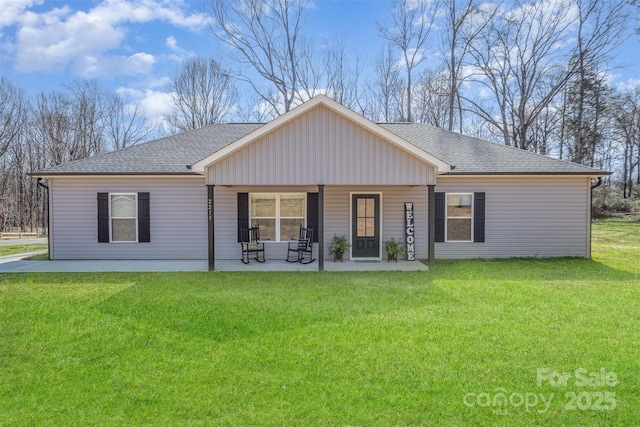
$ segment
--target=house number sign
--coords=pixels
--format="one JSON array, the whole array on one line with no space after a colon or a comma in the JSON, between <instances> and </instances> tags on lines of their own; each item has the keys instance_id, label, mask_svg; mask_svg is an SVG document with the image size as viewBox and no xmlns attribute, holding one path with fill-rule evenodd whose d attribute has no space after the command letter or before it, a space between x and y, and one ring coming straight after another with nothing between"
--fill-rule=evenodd
<instances>
[{"instance_id":1,"label":"house number sign","mask_svg":"<svg viewBox=\"0 0 640 427\"><path fill-rule=\"evenodd\" d=\"M405 210L405 240L406 248L407 260L411 261L415 260L415 242L414 221L414 217L413 202L404 202Z\"/></svg>"}]
</instances>

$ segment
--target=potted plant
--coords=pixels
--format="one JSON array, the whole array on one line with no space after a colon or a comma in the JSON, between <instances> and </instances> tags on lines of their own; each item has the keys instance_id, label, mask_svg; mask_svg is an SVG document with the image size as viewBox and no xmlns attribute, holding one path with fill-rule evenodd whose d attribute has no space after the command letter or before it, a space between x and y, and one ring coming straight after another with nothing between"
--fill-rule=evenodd
<instances>
[{"instance_id":1,"label":"potted plant","mask_svg":"<svg viewBox=\"0 0 640 427\"><path fill-rule=\"evenodd\" d=\"M403 245L396 241L394 237L390 237L392 238L384 244L384 248L387 253L387 258L388 262L392 260L397 262L397 258L399 254L401 255L406 253L406 249Z\"/></svg>"},{"instance_id":2,"label":"potted plant","mask_svg":"<svg viewBox=\"0 0 640 427\"><path fill-rule=\"evenodd\" d=\"M347 241L347 237L344 234L340 236L334 234L329 249L329 253L334 255L334 262L337 260L343 261L343 255L352 245Z\"/></svg>"}]
</instances>

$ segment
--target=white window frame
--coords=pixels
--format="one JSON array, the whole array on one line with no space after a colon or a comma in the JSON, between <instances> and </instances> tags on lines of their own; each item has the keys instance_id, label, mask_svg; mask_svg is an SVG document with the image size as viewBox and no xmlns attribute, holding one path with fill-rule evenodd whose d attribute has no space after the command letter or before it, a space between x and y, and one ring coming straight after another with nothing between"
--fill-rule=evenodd
<instances>
[{"instance_id":1,"label":"white window frame","mask_svg":"<svg viewBox=\"0 0 640 427\"><path fill-rule=\"evenodd\" d=\"M281 219L303 219L303 226L307 227L307 212L306 208L307 204L307 192L255 192L253 193L249 193L249 225L251 225L254 219L275 219L275 240L270 240L273 242L290 242L298 239L280 240L281 228L280 223ZM300 217L280 216L280 200L282 195L303 195L304 215ZM252 205L251 201L253 195L264 196L275 196L275 217L267 216L254 217L251 210Z\"/></svg>"},{"instance_id":2,"label":"white window frame","mask_svg":"<svg viewBox=\"0 0 640 427\"><path fill-rule=\"evenodd\" d=\"M131 243L138 243L138 193L108 193L109 208L109 239L110 243L122 243L126 244ZM135 217L112 217L112 196L134 196L135 204ZM135 240L113 240L113 219L134 219L135 225Z\"/></svg>"},{"instance_id":3,"label":"white window frame","mask_svg":"<svg viewBox=\"0 0 640 427\"><path fill-rule=\"evenodd\" d=\"M474 214L475 216L474 207L474 192L459 192L457 193L445 193L445 242L457 242L468 243L474 241ZM470 240L448 240L448 231L449 219L470 219ZM471 200L471 212L470 216L448 216L448 200L449 196L470 196Z\"/></svg>"}]
</instances>

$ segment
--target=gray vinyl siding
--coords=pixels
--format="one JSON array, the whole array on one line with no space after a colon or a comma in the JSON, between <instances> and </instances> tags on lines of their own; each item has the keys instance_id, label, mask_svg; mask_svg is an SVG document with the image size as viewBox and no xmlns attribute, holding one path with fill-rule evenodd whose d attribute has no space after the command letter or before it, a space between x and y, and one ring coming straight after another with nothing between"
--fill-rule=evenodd
<instances>
[{"instance_id":1,"label":"gray vinyl siding","mask_svg":"<svg viewBox=\"0 0 640 427\"><path fill-rule=\"evenodd\" d=\"M348 187L337 186L325 188L325 256L329 260L328 246L334 234L340 235L345 234L351 243L351 194L372 194L381 193L381 202L382 206L381 213L382 218L381 225L382 230L381 257L386 258L383 248L384 242L393 237L402 242L405 234L404 223L404 202L413 202L414 206L416 241L416 259L427 258L428 244L428 231L427 208L428 194L426 186L406 187L387 186L381 187ZM351 255L349 251L345 259L349 259Z\"/></svg>"},{"instance_id":2,"label":"gray vinyl siding","mask_svg":"<svg viewBox=\"0 0 640 427\"><path fill-rule=\"evenodd\" d=\"M289 123L256 140L212 165L208 171L208 183L218 185L313 185L321 183L327 185L424 185L435 182L434 168L414 155L393 144L346 118L320 105Z\"/></svg>"},{"instance_id":3,"label":"gray vinyl siding","mask_svg":"<svg viewBox=\"0 0 640 427\"><path fill-rule=\"evenodd\" d=\"M207 259L206 187L203 178L151 177L146 178L92 177L66 178L59 177L50 179L51 213L51 253L53 259ZM435 191L450 192L486 192L486 243L436 243L436 259L463 258L589 256L590 213L590 180L582 177L440 177ZM326 185L325 192L324 254L329 263L328 247L333 234L346 234L351 241L351 193L380 193L382 206L382 243L392 237L404 240L404 202L414 202L416 242L416 258L423 259L428 257L427 186L338 186ZM151 243L97 243L97 192L150 192ZM215 253L217 259L240 259L240 246L237 242L237 192L318 192L317 185L302 186L216 186L214 199ZM266 242L266 259L284 259L287 254L287 242Z\"/></svg>"},{"instance_id":4,"label":"gray vinyl siding","mask_svg":"<svg viewBox=\"0 0 640 427\"><path fill-rule=\"evenodd\" d=\"M54 259L207 259L207 227L206 204L207 196L204 178L182 178L160 177L138 178L107 177L97 178L89 177L69 178L56 177L50 180L50 186L52 205L52 255ZM150 192L150 203L151 243L97 243L97 196L98 192L116 192L127 193Z\"/></svg>"},{"instance_id":5,"label":"gray vinyl siding","mask_svg":"<svg viewBox=\"0 0 640 427\"><path fill-rule=\"evenodd\" d=\"M392 237L404 240L404 202L414 202L416 238L416 258L427 258L427 186L413 187L387 186L381 187L325 186L325 213L324 236L325 244L324 251L326 260L331 261L333 257L327 252L333 234L346 234L351 241L350 210L352 193L381 193L382 212L382 242ZM237 192L318 192L317 186L294 186L262 187L250 186L230 187L216 186L214 210L215 216L215 251L217 259L240 259L241 253L240 246L237 242ZM265 242L265 254L267 259L285 259L287 255L288 242ZM317 243L314 249L314 257L318 252ZM346 253L344 259L350 259L350 254ZM386 257L383 251L380 256Z\"/></svg>"},{"instance_id":6,"label":"gray vinyl siding","mask_svg":"<svg viewBox=\"0 0 640 427\"><path fill-rule=\"evenodd\" d=\"M270 193L294 192L298 193L317 192L317 186L297 186L255 187L241 186L235 187L215 186L214 193L215 250L216 259L241 259L241 247L237 240L238 233L237 204L237 193L249 193L253 192ZM274 259L283 260L287 257L288 242L275 242L265 241L265 256L267 260ZM314 249L314 257L317 253L317 243Z\"/></svg>"},{"instance_id":7,"label":"gray vinyl siding","mask_svg":"<svg viewBox=\"0 0 640 427\"><path fill-rule=\"evenodd\" d=\"M590 179L583 177L517 177L512 176L503 178L459 177L439 177L436 192L486 192L486 224L485 229L486 241L482 243L452 242L436 244L436 258L443 259L471 258L546 257L571 256L584 257L590 256L589 242L590 238Z\"/></svg>"}]
</instances>

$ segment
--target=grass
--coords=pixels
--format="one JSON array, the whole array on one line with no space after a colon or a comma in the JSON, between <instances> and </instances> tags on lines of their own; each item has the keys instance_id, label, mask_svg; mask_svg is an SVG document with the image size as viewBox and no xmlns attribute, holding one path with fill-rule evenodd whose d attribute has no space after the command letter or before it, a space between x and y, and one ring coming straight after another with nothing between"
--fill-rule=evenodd
<instances>
[{"instance_id":1,"label":"grass","mask_svg":"<svg viewBox=\"0 0 640 427\"><path fill-rule=\"evenodd\" d=\"M41 250L47 249L48 246L45 244L31 244L27 245L21 244L15 244L17 245L0 246L0 256L5 256Z\"/></svg>"},{"instance_id":2,"label":"grass","mask_svg":"<svg viewBox=\"0 0 640 427\"><path fill-rule=\"evenodd\" d=\"M440 262L434 271L410 273L187 273L16 274L0 277L0 425L450 425L636 425L640 396L638 376L640 275L640 222L608 221L594 224L594 259L525 259ZM575 370L616 374L616 384L590 387L581 384ZM538 369L571 374L565 387L537 381ZM546 408L540 397L554 396Z\"/></svg>"}]
</instances>

